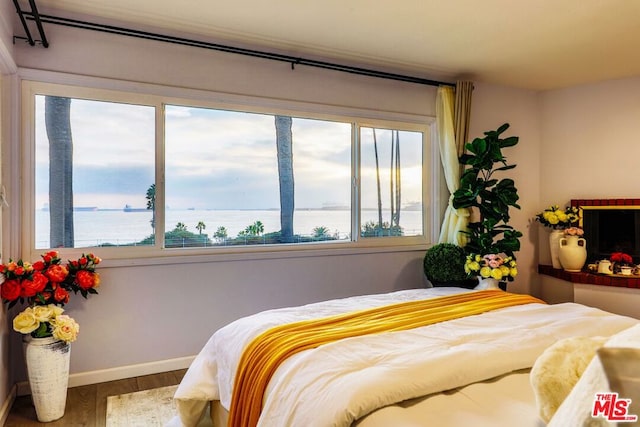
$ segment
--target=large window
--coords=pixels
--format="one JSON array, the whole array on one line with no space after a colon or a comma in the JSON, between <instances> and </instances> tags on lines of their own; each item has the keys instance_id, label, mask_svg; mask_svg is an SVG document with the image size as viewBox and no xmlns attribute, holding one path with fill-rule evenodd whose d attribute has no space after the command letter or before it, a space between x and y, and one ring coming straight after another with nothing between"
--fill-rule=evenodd
<instances>
[{"instance_id":1,"label":"large window","mask_svg":"<svg viewBox=\"0 0 640 427\"><path fill-rule=\"evenodd\" d=\"M356 117L316 116L285 111L253 111L206 104L146 95L143 102L136 102L136 95L73 89L59 86L34 84L35 88L26 95L33 108L34 141L26 156L33 159L32 198L27 204L32 213L31 249L100 247L110 251L148 256L188 248L212 252L245 248L295 248L299 245L359 246L358 242L403 244L426 243L425 230L428 129L427 125L389 121L360 121Z\"/></svg>"}]
</instances>

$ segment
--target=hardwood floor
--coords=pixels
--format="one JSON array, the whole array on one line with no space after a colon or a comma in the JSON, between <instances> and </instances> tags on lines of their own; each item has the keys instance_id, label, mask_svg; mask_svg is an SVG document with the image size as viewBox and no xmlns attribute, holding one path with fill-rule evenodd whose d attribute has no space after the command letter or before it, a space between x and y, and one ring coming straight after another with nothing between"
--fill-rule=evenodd
<instances>
[{"instance_id":1,"label":"hardwood floor","mask_svg":"<svg viewBox=\"0 0 640 427\"><path fill-rule=\"evenodd\" d=\"M187 369L175 371L90 385L76 387L68 389L65 413L64 417L54 422L46 423L37 422L36 414L29 395L19 397L15 400L4 427L55 426L72 426L105 427L107 396L122 394L177 384L181 381Z\"/></svg>"}]
</instances>

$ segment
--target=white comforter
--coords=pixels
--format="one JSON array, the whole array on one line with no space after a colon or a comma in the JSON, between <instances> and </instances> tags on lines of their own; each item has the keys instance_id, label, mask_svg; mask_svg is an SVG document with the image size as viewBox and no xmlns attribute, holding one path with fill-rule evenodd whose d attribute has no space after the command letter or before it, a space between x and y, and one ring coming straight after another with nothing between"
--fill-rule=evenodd
<instances>
[{"instance_id":1,"label":"white comforter","mask_svg":"<svg viewBox=\"0 0 640 427\"><path fill-rule=\"evenodd\" d=\"M612 314L577 304L568 303L556 305L532 304L507 308L406 331L351 338L299 353L282 364L269 383L259 426L348 426L354 421L378 408L405 400L495 377L516 370L530 367L545 348L561 338L572 336L609 336L636 324L638 320ZM234 375L243 349L258 334L278 324L326 316L403 301L422 299L468 290L456 288L434 288L402 291L387 294L357 297L328 301L299 307L271 310L238 320L217 331L210 339L191 365L175 395L180 417L172 420L172 425L193 426L208 401L219 400L225 408L229 408Z\"/></svg>"}]
</instances>

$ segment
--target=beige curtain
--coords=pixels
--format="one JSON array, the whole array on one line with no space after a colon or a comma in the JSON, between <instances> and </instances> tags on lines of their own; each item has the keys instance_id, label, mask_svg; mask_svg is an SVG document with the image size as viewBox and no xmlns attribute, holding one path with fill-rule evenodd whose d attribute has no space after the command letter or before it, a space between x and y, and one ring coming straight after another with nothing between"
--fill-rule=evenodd
<instances>
[{"instance_id":1,"label":"beige curtain","mask_svg":"<svg viewBox=\"0 0 640 427\"><path fill-rule=\"evenodd\" d=\"M450 194L448 206L445 211L439 238L439 243L453 243L463 247L466 243L466 236L459 231L465 230L468 223L470 213L469 209L454 209L452 204L453 194L459 187L461 170L458 158L464 149L464 142L456 145L456 140L466 141L468 130L470 102L470 93L462 97L464 105L457 117L461 123L454 124L454 109L457 105L454 101L454 91L452 87L446 86L440 86L437 91L436 108L436 115L438 131L438 138L441 160L443 166L447 187ZM461 138L456 138L456 128L460 129ZM473 85L469 82L463 82L471 91Z\"/></svg>"},{"instance_id":2,"label":"beige curtain","mask_svg":"<svg viewBox=\"0 0 640 427\"><path fill-rule=\"evenodd\" d=\"M458 81L456 85L455 96L454 117L455 135L457 146L458 157L463 154L465 145L468 141L469 126L470 118L471 101L473 88L473 82L468 82Z\"/></svg>"}]
</instances>

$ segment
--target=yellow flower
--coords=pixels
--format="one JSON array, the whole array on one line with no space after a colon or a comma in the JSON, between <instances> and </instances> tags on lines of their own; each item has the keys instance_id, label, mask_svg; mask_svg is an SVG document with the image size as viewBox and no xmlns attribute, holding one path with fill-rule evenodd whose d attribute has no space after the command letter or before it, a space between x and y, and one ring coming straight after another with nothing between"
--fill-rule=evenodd
<instances>
[{"instance_id":1,"label":"yellow flower","mask_svg":"<svg viewBox=\"0 0 640 427\"><path fill-rule=\"evenodd\" d=\"M509 274L510 276L515 278L517 276L518 272L516 267L512 267Z\"/></svg>"},{"instance_id":2,"label":"yellow flower","mask_svg":"<svg viewBox=\"0 0 640 427\"><path fill-rule=\"evenodd\" d=\"M67 315L58 315L51 323L53 329L52 334L54 338L65 341L69 343L75 341L79 332L79 326L77 322L73 319Z\"/></svg>"},{"instance_id":3,"label":"yellow flower","mask_svg":"<svg viewBox=\"0 0 640 427\"><path fill-rule=\"evenodd\" d=\"M491 270L491 277L492 277L497 280L501 280L503 276L503 274L500 268L495 268Z\"/></svg>"},{"instance_id":4,"label":"yellow flower","mask_svg":"<svg viewBox=\"0 0 640 427\"><path fill-rule=\"evenodd\" d=\"M64 312L64 309L54 304L49 304L45 306L40 305L33 307L33 311L36 317L39 322L48 322L60 315Z\"/></svg>"},{"instance_id":5,"label":"yellow flower","mask_svg":"<svg viewBox=\"0 0 640 427\"><path fill-rule=\"evenodd\" d=\"M485 266L481 268L479 273L482 277L486 278L491 276L492 272L490 267L486 266Z\"/></svg>"},{"instance_id":6,"label":"yellow flower","mask_svg":"<svg viewBox=\"0 0 640 427\"><path fill-rule=\"evenodd\" d=\"M38 328L40 324L35 315L34 311L32 307L28 307L23 311L16 316L13 321L13 326L14 330L23 334L28 334L32 332Z\"/></svg>"},{"instance_id":7,"label":"yellow flower","mask_svg":"<svg viewBox=\"0 0 640 427\"><path fill-rule=\"evenodd\" d=\"M504 264L499 267L499 268L501 272L503 277L506 276L508 276L510 272L510 268Z\"/></svg>"}]
</instances>

